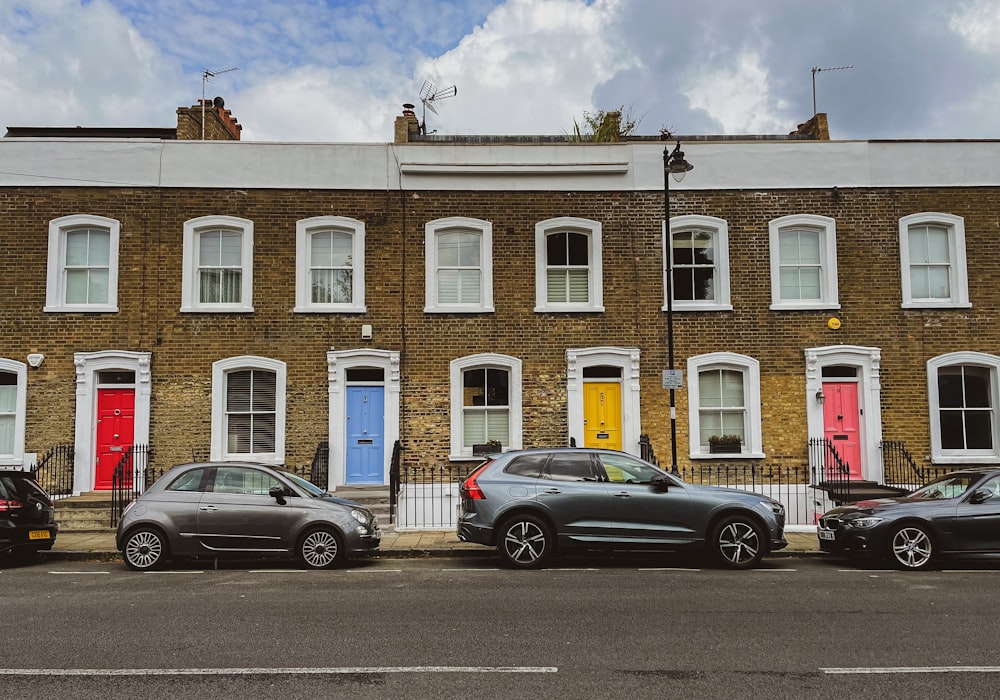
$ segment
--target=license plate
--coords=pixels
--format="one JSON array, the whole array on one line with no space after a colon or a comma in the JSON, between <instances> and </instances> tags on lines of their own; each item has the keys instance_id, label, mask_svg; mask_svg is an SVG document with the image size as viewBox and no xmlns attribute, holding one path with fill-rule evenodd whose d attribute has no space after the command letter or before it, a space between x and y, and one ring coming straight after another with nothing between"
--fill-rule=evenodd
<instances>
[{"instance_id":1,"label":"license plate","mask_svg":"<svg viewBox=\"0 0 1000 700\"><path fill-rule=\"evenodd\" d=\"M835 540L835 531L831 530L817 529L818 538L821 540Z\"/></svg>"},{"instance_id":2,"label":"license plate","mask_svg":"<svg viewBox=\"0 0 1000 700\"><path fill-rule=\"evenodd\" d=\"M31 530L28 534L29 540L35 540L50 539L52 534L47 530Z\"/></svg>"}]
</instances>

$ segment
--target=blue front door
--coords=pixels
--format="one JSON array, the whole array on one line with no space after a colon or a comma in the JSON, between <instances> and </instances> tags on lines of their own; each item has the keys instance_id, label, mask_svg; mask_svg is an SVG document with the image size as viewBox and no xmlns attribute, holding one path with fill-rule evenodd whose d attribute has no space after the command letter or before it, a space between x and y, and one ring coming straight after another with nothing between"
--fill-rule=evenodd
<instances>
[{"instance_id":1,"label":"blue front door","mask_svg":"<svg viewBox=\"0 0 1000 700\"><path fill-rule=\"evenodd\" d=\"M377 386L348 386L347 391L347 425L346 484L384 484L384 388Z\"/></svg>"}]
</instances>

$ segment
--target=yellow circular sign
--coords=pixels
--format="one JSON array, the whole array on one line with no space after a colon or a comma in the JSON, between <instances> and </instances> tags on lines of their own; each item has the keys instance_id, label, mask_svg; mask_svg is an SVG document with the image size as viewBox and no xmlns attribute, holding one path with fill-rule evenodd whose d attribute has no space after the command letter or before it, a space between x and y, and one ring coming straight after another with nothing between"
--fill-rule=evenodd
<instances>
[{"instance_id":1,"label":"yellow circular sign","mask_svg":"<svg viewBox=\"0 0 1000 700\"><path fill-rule=\"evenodd\" d=\"M835 317L831 317L828 321L827 324L830 329L835 330L839 329L841 326L841 320Z\"/></svg>"}]
</instances>

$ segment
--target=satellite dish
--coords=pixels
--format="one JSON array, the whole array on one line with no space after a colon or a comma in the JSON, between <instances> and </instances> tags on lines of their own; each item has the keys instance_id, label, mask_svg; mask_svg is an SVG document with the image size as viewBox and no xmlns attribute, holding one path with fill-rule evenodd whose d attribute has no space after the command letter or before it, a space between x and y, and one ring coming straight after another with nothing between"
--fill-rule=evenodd
<instances>
[{"instance_id":1,"label":"satellite dish","mask_svg":"<svg viewBox=\"0 0 1000 700\"><path fill-rule=\"evenodd\" d=\"M435 84L429 80L425 80L419 92L421 100L424 110L422 116L422 122L420 126L421 133L426 134L426 111L429 109L433 114L438 114L437 110L434 105L436 101L456 96L457 94L457 88L455 85L439 90Z\"/></svg>"}]
</instances>

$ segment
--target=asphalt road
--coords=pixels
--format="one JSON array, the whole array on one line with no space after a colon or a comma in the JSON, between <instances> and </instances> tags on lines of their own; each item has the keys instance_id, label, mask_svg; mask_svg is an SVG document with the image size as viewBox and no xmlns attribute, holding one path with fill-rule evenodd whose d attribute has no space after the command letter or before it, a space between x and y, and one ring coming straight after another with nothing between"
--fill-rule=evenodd
<instances>
[{"instance_id":1,"label":"asphalt road","mask_svg":"<svg viewBox=\"0 0 1000 700\"><path fill-rule=\"evenodd\" d=\"M0 698L39 697L78 698L328 698L684 698L997 697L1000 680L996 593L1000 566L908 573L854 567L837 560L784 558L749 573L701 569L698 562L658 558L576 559L533 573L496 568L496 559L370 560L333 572L306 572L275 565L235 564L216 571L189 565L161 573L133 574L116 562L57 562L0 568L0 614L6 639L0 659Z\"/></svg>"}]
</instances>

